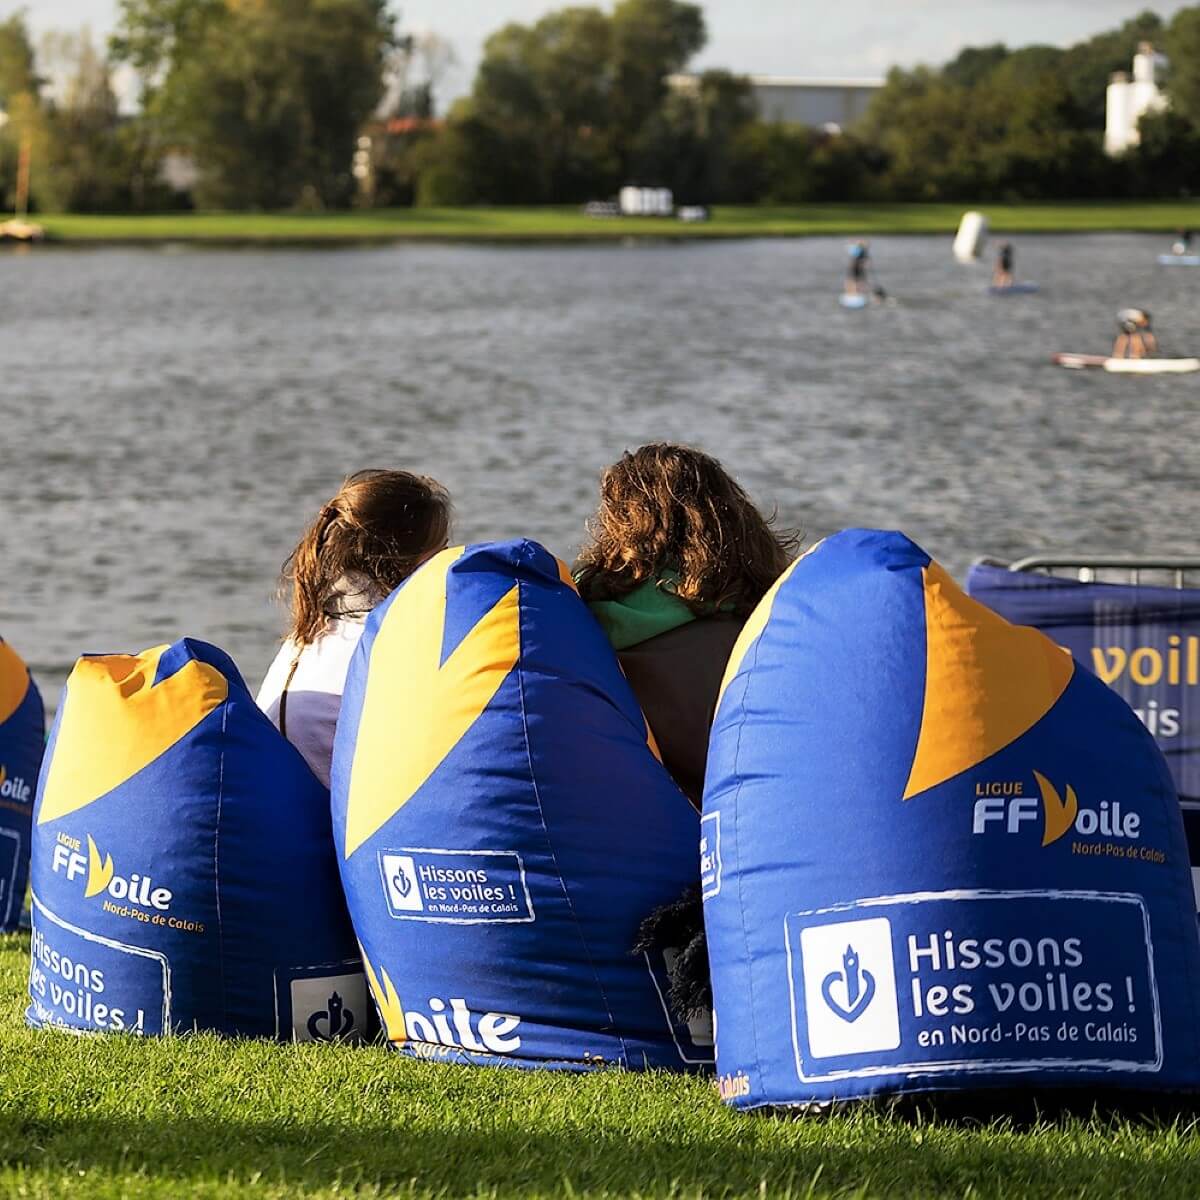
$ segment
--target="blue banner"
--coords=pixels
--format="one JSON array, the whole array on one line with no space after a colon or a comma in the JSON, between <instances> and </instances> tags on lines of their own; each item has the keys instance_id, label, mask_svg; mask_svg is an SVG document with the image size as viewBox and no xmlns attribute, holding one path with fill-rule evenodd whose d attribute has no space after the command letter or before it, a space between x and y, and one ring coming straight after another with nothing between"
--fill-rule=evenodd
<instances>
[{"instance_id":1,"label":"blue banner","mask_svg":"<svg viewBox=\"0 0 1200 1200\"><path fill-rule=\"evenodd\" d=\"M977 564L968 574L967 592L1016 624L1035 626L1071 652L1075 659L1123 697L1155 739L1168 762L1184 809L1200 812L1200 589L1174 589L1089 583Z\"/></svg>"}]
</instances>

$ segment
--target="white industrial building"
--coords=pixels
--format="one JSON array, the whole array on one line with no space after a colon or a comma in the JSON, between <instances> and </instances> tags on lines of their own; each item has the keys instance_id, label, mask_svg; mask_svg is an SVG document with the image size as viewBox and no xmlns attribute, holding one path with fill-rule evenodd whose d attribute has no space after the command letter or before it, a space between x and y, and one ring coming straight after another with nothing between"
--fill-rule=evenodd
<instances>
[{"instance_id":1,"label":"white industrial building","mask_svg":"<svg viewBox=\"0 0 1200 1200\"><path fill-rule=\"evenodd\" d=\"M805 78L781 76L750 76L750 82L763 120L774 123L795 123L817 128L846 129L865 113L872 99L885 82L881 79L841 78Z\"/></svg>"},{"instance_id":2,"label":"white industrial building","mask_svg":"<svg viewBox=\"0 0 1200 1200\"><path fill-rule=\"evenodd\" d=\"M1133 60L1132 76L1122 71L1113 75L1107 89L1104 149L1110 155L1117 155L1137 145L1140 139L1137 123L1146 112L1161 112L1168 104L1167 98L1158 85L1158 78L1167 65L1166 58L1155 51L1153 45L1143 42Z\"/></svg>"},{"instance_id":3,"label":"white industrial building","mask_svg":"<svg viewBox=\"0 0 1200 1200\"><path fill-rule=\"evenodd\" d=\"M793 123L816 128L844 130L864 114L871 100L885 82L881 79L845 78L812 78L785 76L751 75L749 81L762 119L772 123ZM698 86L698 77L694 75L675 75L668 78L668 84L681 92L694 91Z\"/></svg>"}]
</instances>

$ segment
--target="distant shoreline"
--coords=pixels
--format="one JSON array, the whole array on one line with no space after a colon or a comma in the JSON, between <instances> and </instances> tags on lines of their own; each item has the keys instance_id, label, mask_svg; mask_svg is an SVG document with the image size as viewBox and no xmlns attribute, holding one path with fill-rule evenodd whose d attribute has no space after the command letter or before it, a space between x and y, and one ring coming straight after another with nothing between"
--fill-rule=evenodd
<instances>
[{"instance_id":1,"label":"distant shoreline","mask_svg":"<svg viewBox=\"0 0 1200 1200\"><path fill-rule=\"evenodd\" d=\"M44 227L51 245L155 245L179 243L225 247L276 245L282 246L371 245L420 241L547 244L609 242L631 239L707 240L825 236L952 235L963 212L976 206L988 216L993 230L1001 234L1135 232L1168 234L1183 226L1200 226L1200 202L1097 202L971 205L963 204L816 204L795 206L717 207L708 223L646 218L588 218L575 207L364 210L334 213L189 213L142 215L40 215L32 218Z\"/></svg>"}]
</instances>

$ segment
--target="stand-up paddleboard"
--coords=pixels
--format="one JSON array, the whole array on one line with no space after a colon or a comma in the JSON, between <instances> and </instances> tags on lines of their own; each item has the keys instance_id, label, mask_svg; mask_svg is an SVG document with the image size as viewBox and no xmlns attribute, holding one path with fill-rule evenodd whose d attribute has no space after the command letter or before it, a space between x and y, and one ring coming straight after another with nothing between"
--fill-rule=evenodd
<instances>
[{"instance_id":1,"label":"stand-up paddleboard","mask_svg":"<svg viewBox=\"0 0 1200 1200\"><path fill-rule=\"evenodd\" d=\"M839 297L839 302L842 307L849 309L861 309L866 307L871 301L871 297L865 294L842 293Z\"/></svg>"},{"instance_id":2,"label":"stand-up paddleboard","mask_svg":"<svg viewBox=\"0 0 1200 1200\"><path fill-rule=\"evenodd\" d=\"M1200 358L1159 359L1152 358L1136 359L1127 359L1098 355L1060 353L1054 355L1052 361L1057 365L1070 369L1100 368L1110 373L1131 374L1162 374L1187 373L1200 370Z\"/></svg>"},{"instance_id":3,"label":"stand-up paddleboard","mask_svg":"<svg viewBox=\"0 0 1200 1200\"><path fill-rule=\"evenodd\" d=\"M1169 266L1186 266L1191 267L1200 266L1200 255L1169 253L1171 254L1160 254L1157 258L1158 265Z\"/></svg>"},{"instance_id":4,"label":"stand-up paddleboard","mask_svg":"<svg viewBox=\"0 0 1200 1200\"><path fill-rule=\"evenodd\" d=\"M994 285L989 286L988 295L999 296L1020 295L1037 293L1040 289L1038 283L1028 282L1022 282L1004 286Z\"/></svg>"},{"instance_id":5,"label":"stand-up paddleboard","mask_svg":"<svg viewBox=\"0 0 1200 1200\"><path fill-rule=\"evenodd\" d=\"M1200 370L1200 358L1158 359L1120 359L1112 358L1105 362L1104 369L1110 373L1141 374L1188 373Z\"/></svg>"}]
</instances>

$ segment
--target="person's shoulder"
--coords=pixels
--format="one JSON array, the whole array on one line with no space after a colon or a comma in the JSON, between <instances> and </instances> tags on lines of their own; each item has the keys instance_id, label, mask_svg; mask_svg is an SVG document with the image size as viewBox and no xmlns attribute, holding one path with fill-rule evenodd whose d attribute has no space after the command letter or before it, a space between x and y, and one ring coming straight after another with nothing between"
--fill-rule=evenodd
<instances>
[{"instance_id":1,"label":"person's shoulder","mask_svg":"<svg viewBox=\"0 0 1200 1200\"><path fill-rule=\"evenodd\" d=\"M365 624L361 620L337 618L333 620L315 641L302 646L291 640L284 642L266 675L259 694L259 705L265 708L273 701L277 701L283 691L327 691L340 694L350 662L364 632Z\"/></svg>"},{"instance_id":2,"label":"person's shoulder","mask_svg":"<svg viewBox=\"0 0 1200 1200\"><path fill-rule=\"evenodd\" d=\"M352 647L357 645L361 639L365 630L365 618L355 617L337 617L331 618L326 629L314 644L314 646L323 648L324 652L337 652L337 648L348 645Z\"/></svg>"},{"instance_id":3,"label":"person's shoulder","mask_svg":"<svg viewBox=\"0 0 1200 1200\"><path fill-rule=\"evenodd\" d=\"M743 619L729 614L715 614L710 616L700 617L676 628L660 634L622 652L647 655L712 651L728 654L737 640L745 623Z\"/></svg>"},{"instance_id":4,"label":"person's shoulder","mask_svg":"<svg viewBox=\"0 0 1200 1200\"><path fill-rule=\"evenodd\" d=\"M287 684L287 680L298 652L297 644L287 639L280 647L264 677L256 698L259 707L273 716L277 709L279 700Z\"/></svg>"},{"instance_id":5,"label":"person's shoulder","mask_svg":"<svg viewBox=\"0 0 1200 1200\"><path fill-rule=\"evenodd\" d=\"M301 651L299 672L307 673L311 671L323 674L331 669L343 675L365 631L365 622L358 619L338 618L332 620L320 636Z\"/></svg>"}]
</instances>

